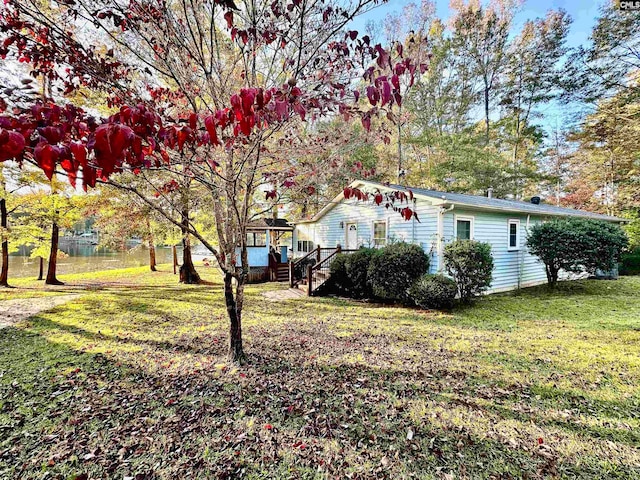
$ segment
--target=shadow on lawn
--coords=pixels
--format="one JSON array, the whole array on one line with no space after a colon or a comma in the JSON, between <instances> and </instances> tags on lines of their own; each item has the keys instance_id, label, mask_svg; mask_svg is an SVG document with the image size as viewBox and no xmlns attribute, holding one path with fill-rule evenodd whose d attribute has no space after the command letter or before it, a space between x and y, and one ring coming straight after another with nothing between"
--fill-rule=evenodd
<instances>
[{"instance_id":1,"label":"shadow on lawn","mask_svg":"<svg viewBox=\"0 0 640 480\"><path fill-rule=\"evenodd\" d=\"M250 364L235 372L231 368L189 375L157 374L140 369L132 356L126 366L118 357L118 350L109 356L79 352L30 332L12 328L0 331L2 416L0 422L4 439L0 441L0 475L33 477L45 470L55 477L89 473L98 478L118 478L139 473L145 478L242 478L250 474L278 478L315 478L319 469L336 477L354 471L354 478L397 478L415 472L452 472L472 478L539 478L549 475L573 475L585 478L604 478L617 471L621 478L633 478L640 470L615 455L605 458L572 454L538 446L533 432L551 426L577 435L587 445L596 437L634 445L638 436L617 434L615 429L591 429L578 424L515 410L515 402L529 403L533 385L499 385L506 392L487 398L486 389L496 387L494 380L455 368L446 353L427 352L429 364L422 360L396 367L378 368L372 363L345 363L342 353L365 350L377 339L371 335L338 340L325 328L298 329L295 324L271 329L251 328ZM505 438L499 429L484 432L477 427L431 415L428 407L418 422L411 407L416 399L449 410L460 406L479 418L516 420L523 431L518 438ZM223 355L219 344L213 351L209 335L192 335L187 345L112 336L107 339L123 344L141 344L153 350ZM591 402L558 390L565 406L593 416L614 410L631 413L637 404L630 402ZM101 338L83 330L35 316L30 322L44 335L60 329L97 341ZM471 400L475 397L490 401L487 407ZM316 345L325 345L325 350L314 354ZM324 360L313 359L317 354L330 355ZM410 428L415 438L406 439Z\"/></svg>"},{"instance_id":2,"label":"shadow on lawn","mask_svg":"<svg viewBox=\"0 0 640 480\"><path fill-rule=\"evenodd\" d=\"M198 336L189 336L183 335L175 342L158 340L113 334L87 330L78 326L66 324L38 316L33 316L29 321L36 331L43 333L50 331L60 331L75 335L94 342L104 341L109 342L114 342L123 346L130 345L142 347L148 350L161 350L167 353L183 353L203 355L225 356L227 347L226 338L220 342L220 336L209 333ZM144 312L154 314L154 310L147 310ZM169 317L165 320L170 323L173 319ZM177 317L172 317L176 321L181 320ZM164 317L168 315L163 312Z\"/></svg>"}]
</instances>

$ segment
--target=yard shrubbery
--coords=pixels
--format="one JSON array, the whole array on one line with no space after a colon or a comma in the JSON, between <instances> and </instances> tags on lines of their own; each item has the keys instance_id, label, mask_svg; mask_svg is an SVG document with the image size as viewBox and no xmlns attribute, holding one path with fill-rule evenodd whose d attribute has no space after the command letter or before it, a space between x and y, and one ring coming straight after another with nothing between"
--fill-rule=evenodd
<instances>
[{"instance_id":1,"label":"yard shrubbery","mask_svg":"<svg viewBox=\"0 0 640 480\"><path fill-rule=\"evenodd\" d=\"M447 272L452 278L441 275L427 275L430 260L422 248L418 245L406 243L394 243L379 249L362 249L352 254L338 254L330 266L334 290L338 293L353 298L374 298L386 301L394 301L429 309L447 309L452 307L458 292L462 301L467 301L474 296L480 294L489 287L493 268L490 244L471 241L456 241L445 248L444 262Z\"/></svg>"},{"instance_id":2,"label":"yard shrubbery","mask_svg":"<svg viewBox=\"0 0 640 480\"><path fill-rule=\"evenodd\" d=\"M331 280L335 288L341 292L348 292L350 289L350 283L346 273L346 265L349 255L347 254L337 254L331 262L330 267Z\"/></svg>"},{"instance_id":3,"label":"yard shrubbery","mask_svg":"<svg viewBox=\"0 0 640 480\"><path fill-rule=\"evenodd\" d=\"M598 270L609 271L615 268L628 241L625 233L618 225L606 222L587 219L574 218L570 219L560 219L534 225L530 229L527 241L527 245L531 253L539 257L545 265L548 283L552 286L556 284L561 270L577 273L583 272L594 273Z\"/></svg>"},{"instance_id":4,"label":"yard shrubbery","mask_svg":"<svg viewBox=\"0 0 640 480\"><path fill-rule=\"evenodd\" d=\"M640 248L637 248L631 252L623 254L621 257L621 262L619 272L622 275L640 275Z\"/></svg>"},{"instance_id":5,"label":"yard shrubbery","mask_svg":"<svg viewBox=\"0 0 640 480\"><path fill-rule=\"evenodd\" d=\"M353 254L338 254L330 266L333 284L338 293L354 298L377 298L388 301L397 301L410 303L409 290L415 281L428 271L429 259L420 246L406 243L393 243L381 249L371 249L363 248Z\"/></svg>"},{"instance_id":6,"label":"yard shrubbery","mask_svg":"<svg viewBox=\"0 0 640 480\"><path fill-rule=\"evenodd\" d=\"M335 289L340 293L348 296L352 298L367 298L372 296L371 285L368 280L368 270L370 262L375 250L367 248L362 248L356 252L351 254L338 254L332 262L330 266L331 276Z\"/></svg>"},{"instance_id":7,"label":"yard shrubbery","mask_svg":"<svg viewBox=\"0 0 640 480\"><path fill-rule=\"evenodd\" d=\"M488 289L491 283L494 264L490 244L471 240L457 240L445 246L444 255L444 265L447 273L454 279L457 286L461 302L468 302L475 296L479 295Z\"/></svg>"},{"instance_id":8,"label":"yard shrubbery","mask_svg":"<svg viewBox=\"0 0 640 480\"><path fill-rule=\"evenodd\" d=\"M457 291L457 285L453 280L443 275L424 275L414 283L409 292L410 297L417 306L426 309L449 309L453 307Z\"/></svg>"},{"instance_id":9,"label":"yard shrubbery","mask_svg":"<svg viewBox=\"0 0 640 480\"><path fill-rule=\"evenodd\" d=\"M368 269L372 258L376 251L375 249L367 248L362 248L358 251L348 256L348 260L346 264L346 273L351 285L351 293L354 298L367 298L372 296L372 289L368 277Z\"/></svg>"},{"instance_id":10,"label":"yard shrubbery","mask_svg":"<svg viewBox=\"0 0 640 480\"><path fill-rule=\"evenodd\" d=\"M368 275L374 295L382 299L406 302L409 298L408 292L415 281L428 271L429 259L422 248L418 245L406 243L394 243L376 251L372 257L368 270Z\"/></svg>"}]
</instances>

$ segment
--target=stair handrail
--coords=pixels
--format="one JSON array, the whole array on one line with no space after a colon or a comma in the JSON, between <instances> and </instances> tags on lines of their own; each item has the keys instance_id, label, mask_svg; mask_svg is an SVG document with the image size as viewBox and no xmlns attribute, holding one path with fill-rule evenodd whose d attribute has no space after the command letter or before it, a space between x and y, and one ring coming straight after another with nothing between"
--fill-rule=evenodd
<instances>
[{"instance_id":1,"label":"stair handrail","mask_svg":"<svg viewBox=\"0 0 640 480\"><path fill-rule=\"evenodd\" d=\"M338 254L343 253L350 253L357 252L359 249L343 249L339 244L335 250L329 256L313 265L309 265L307 268L307 295L311 296L314 290L313 285L313 272L325 267L327 262L332 259ZM320 285L315 288L317 289Z\"/></svg>"},{"instance_id":2,"label":"stair handrail","mask_svg":"<svg viewBox=\"0 0 640 480\"><path fill-rule=\"evenodd\" d=\"M316 259L320 258L320 252L321 248L318 244L317 248L310 251L302 257L294 261L292 259L289 263L289 285L291 289L296 285L296 281L295 274L296 267L313 255L316 255Z\"/></svg>"},{"instance_id":3,"label":"stair handrail","mask_svg":"<svg viewBox=\"0 0 640 480\"><path fill-rule=\"evenodd\" d=\"M330 251L335 249L331 247L322 247L319 245L302 257L294 261L293 260L289 262L289 282L291 289L296 285L296 280L300 280L305 277L306 272L303 272L301 278L293 278L296 276L294 274L296 269L300 264L314 255L315 255L315 263L319 263L323 261L322 258L322 251Z\"/></svg>"}]
</instances>

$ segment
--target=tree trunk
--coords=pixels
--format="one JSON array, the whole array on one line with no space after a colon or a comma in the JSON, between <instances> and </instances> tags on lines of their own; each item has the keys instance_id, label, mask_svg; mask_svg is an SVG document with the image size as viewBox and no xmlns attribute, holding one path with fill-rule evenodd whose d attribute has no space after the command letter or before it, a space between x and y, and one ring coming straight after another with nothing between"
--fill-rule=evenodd
<instances>
[{"instance_id":1,"label":"tree trunk","mask_svg":"<svg viewBox=\"0 0 640 480\"><path fill-rule=\"evenodd\" d=\"M156 266L156 255L154 243L152 238L151 236L148 242L149 250L149 266L151 271L153 272L157 271Z\"/></svg>"},{"instance_id":2,"label":"tree trunk","mask_svg":"<svg viewBox=\"0 0 640 480\"><path fill-rule=\"evenodd\" d=\"M490 130L489 107L489 87L485 85L484 94L484 99L485 121L485 136L486 144L489 145L490 135Z\"/></svg>"},{"instance_id":3,"label":"tree trunk","mask_svg":"<svg viewBox=\"0 0 640 480\"><path fill-rule=\"evenodd\" d=\"M8 215L6 205L6 199L0 199L0 225L3 232L2 247L1 245L2 255L2 264L0 274L0 286L5 287L9 287L8 282L9 251L8 250L8 239L3 236L7 233L8 223Z\"/></svg>"},{"instance_id":4,"label":"tree trunk","mask_svg":"<svg viewBox=\"0 0 640 480\"><path fill-rule=\"evenodd\" d=\"M201 280L199 275L194 266L192 259L191 252L190 239L187 233L183 238L183 263L180 267L179 272L179 282L187 284L198 284Z\"/></svg>"},{"instance_id":5,"label":"tree trunk","mask_svg":"<svg viewBox=\"0 0 640 480\"><path fill-rule=\"evenodd\" d=\"M155 250L153 233L151 227L150 221L147 215L146 221L148 237L149 259L149 266L151 271L153 272L157 271L156 266L156 254Z\"/></svg>"},{"instance_id":6,"label":"tree trunk","mask_svg":"<svg viewBox=\"0 0 640 480\"><path fill-rule=\"evenodd\" d=\"M230 273L225 273L224 280L224 285L225 301L230 322L230 343L229 356L230 360L236 363L242 363L245 359L242 343L241 311L236 302L237 298L234 297L232 281L233 277ZM237 290L239 296L243 295L243 290L241 287Z\"/></svg>"},{"instance_id":7,"label":"tree trunk","mask_svg":"<svg viewBox=\"0 0 640 480\"><path fill-rule=\"evenodd\" d=\"M557 268L547 265L546 268L546 274L548 282L548 286L552 289L556 287L559 272Z\"/></svg>"},{"instance_id":8,"label":"tree trunk","mask_svg":"<svg viewBox=\"0 0 640 480\"><path fill-rule=\"evenodd\" d=\"M176 247L174 244L172 247L173 267L173 274L175 275L177 272L177 264L178 266L177 255Z\"/></svg>"},{"instance_id":9,"label":"tree trunk","mask_svg":"<svg viewBox=\"0 0 640 480\"><path fill-rule=\"evenodd\" d=\"M63 285L64 283L60 281L56 278L57 256L58 252L59 228L55 220L52 225L51 244L48 266L48 270L46 279L44 284L51 285Z\"/></svg>"},{"instance_id":10,"label":"tree trunk","mask_svg":"<svg viewBox=\"0 0 640 480\"><path fill-rule=\"evenodd\" d=\"M44 259L41 255L39 258L39 272L38 279L36 280L40 281L44 279L43 277L44 275Z\"/></svg>"},{"instance_id":11,"label":"tree trunk","mask_svg":"<svg viewBox=\"0 0 640 480\"><path fill-rule=\"evenodd\" d=\"M179 282L187 284L198 284L201 280L199 275L193 263L191 253L190 236L188 232L188 209L184 208L182 212L182 229L183 259L183 263L179 271Z\"/></svg>"},{"instance_id":12,"label":"tree trunk","mask_svg":"<svg viewBox=\"0 0 640 480\"><path fill-rule=\"evenodd\" d=\"M400 185L406 185L406 178L403 178L403 175L401 174L403 166L402 157L402 146L401 131L401 127L400 118L402 114L402 109L400 106L397 118L397 122L398 142L397 148L398 154L398 162L397 183Z\"/></svg>"}]
</instances>

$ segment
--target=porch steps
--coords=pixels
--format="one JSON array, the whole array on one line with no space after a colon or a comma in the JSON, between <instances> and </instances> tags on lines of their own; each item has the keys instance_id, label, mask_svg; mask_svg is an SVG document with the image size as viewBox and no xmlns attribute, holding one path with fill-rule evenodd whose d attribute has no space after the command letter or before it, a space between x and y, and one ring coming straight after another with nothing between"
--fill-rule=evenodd
<instances>
[{"instance_id":1,"label":"porch steps","mask_svg":"<svg viewBox=\"0 0 640 480\"><path fill-rule=\"evenodd\" d=\"M277 265L276 276L276 280L279 282L288 282L289 280L289 267L288 263L281 263Z\"/></svg>"}]
</instances>

